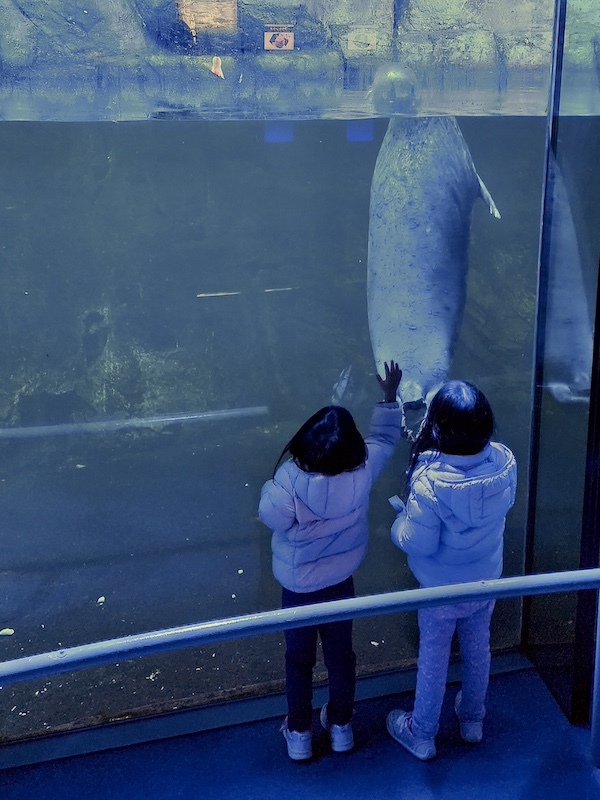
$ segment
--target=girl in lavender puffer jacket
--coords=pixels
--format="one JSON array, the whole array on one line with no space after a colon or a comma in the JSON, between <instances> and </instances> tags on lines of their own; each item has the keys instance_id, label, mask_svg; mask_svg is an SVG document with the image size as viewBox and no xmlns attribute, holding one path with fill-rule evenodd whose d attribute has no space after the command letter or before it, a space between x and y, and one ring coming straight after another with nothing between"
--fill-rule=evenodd
<instances>
[{"instance_id":1,"label":"girl in lavender puffer jacket","mask_svg":"<svg viewBox=\"0 0 600 800\"><path fill-rule=\"evenodd\" d=\"M285 447L277 463L288 453L292 457L283 463L263 486L259 508L259 517L272 531L273 573L282 586L282 606L286 608L354 597L353 574L363 560L367 548L369 495L373 482L391 456L402 433L403 413L395 399L402 372L392 360L385 368L385 379L376 376L384 394L384 402L375 406L368 437L363 440L349 411L339 406L328 406L317 412L306 421ZM344 752L354 747L351 721L354 699L356 658L352 648L352 624L352 620L286 630L286 686L288 714L282 728L290 758L304 761L312 756L312 674L316 659L317 634L321 637L324 659L329 678L329 701L321 710L321 723L330 735L333 751Z\"/></svg>"}]
</instances>

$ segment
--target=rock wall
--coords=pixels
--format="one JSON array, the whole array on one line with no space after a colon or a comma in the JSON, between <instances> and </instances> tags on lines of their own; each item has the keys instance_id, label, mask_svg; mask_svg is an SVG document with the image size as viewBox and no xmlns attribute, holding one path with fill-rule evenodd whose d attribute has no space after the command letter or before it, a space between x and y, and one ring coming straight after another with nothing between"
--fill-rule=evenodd
<instances>
[{"instance_id":1,"label":"rock wall","mask_svg":"<svg viewBox=\"0 0 600 800\"><path fill-rule=\"evenodd\" d=\"M554 3L550 0L501 0L323 0L254 2L239 0L230 13L238 17L235 29L223 29L205 22L192 31L184 4L191 0L0 0L0 117L4 119L143 119L154 115L177 114L232 118L360 116L373 113L367 94L377 68L390 61L411 67L418 77L423 101L421 113L544 114L551 56ZM600 12L594 0L575 0L569 3L565 64L592 76L600 73ZM269 46L265 36L277 26L288 33L289 46ZM526 104L506 101L512 90L516 96L537 92Z\"/></svg>"}]
</instances>

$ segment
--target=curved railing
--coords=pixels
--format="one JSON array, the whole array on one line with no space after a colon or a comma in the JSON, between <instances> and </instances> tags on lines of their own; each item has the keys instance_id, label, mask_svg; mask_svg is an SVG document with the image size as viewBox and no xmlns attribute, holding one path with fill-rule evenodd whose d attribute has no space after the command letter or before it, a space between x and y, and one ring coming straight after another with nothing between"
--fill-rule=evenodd
<instances>
[{"instance_id":1,"label":"curved railing","mask_svg":"<svg viewBox=\"0 0 600 800\"><path fill-rule=\"evenodd\" d=\"M250 614L132 635L20 658L0 663L0 684L5 685L32 678L67 672L164 651L200 645L223 640L246 637L314 624L410 611L420 608L469 601L560 593L600 588L600 569L588 569L504 578L493 580L408 590ZM600 637L597 630L592 715L591 753L594 766L600 767Z\"/></svg>"}]
</instances>

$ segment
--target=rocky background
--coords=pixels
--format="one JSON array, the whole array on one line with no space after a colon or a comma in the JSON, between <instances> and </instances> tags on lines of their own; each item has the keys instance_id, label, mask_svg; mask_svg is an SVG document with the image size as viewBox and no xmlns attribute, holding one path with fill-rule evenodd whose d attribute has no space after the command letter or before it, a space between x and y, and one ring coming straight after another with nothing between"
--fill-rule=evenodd
<instances>
[{"instance_id":1,"label":"rocky background","mask_svg":"<svg viewBox=\"0 0 600 800\"><path fill-rule=\"evenodd\" d=\"M206 24L190 29L190 0L0 0L0 113L4 119L137 119L154 115L177 114L254 118L269 116L348 116L372 113L367 93L377 67L394 60L412 68L420 83L424 113L544 113L551 52L554 3L546 0L536 2L433 0L321 0L237 3L237 26L228 29ZM597 80L600 25L594 0L579 0L569 4L565 65L576 81L591 84ZM264 51L263 32L272 24L287 24L296 36L293 51ZM451 109L444 105L439 90L449 92L455 83ZM221 60L223 80L211 72L215 55Z\"/></svg>"}]
</instances>

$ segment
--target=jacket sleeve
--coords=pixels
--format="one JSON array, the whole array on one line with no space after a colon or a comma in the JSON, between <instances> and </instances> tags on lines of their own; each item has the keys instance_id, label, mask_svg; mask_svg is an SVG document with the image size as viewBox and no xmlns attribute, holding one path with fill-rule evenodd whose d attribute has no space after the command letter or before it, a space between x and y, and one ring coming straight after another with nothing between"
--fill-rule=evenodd
<instances>
[{"instance_id":1,"label":"jacket sleeve","mask_svg":"<svg viewBox=\"0 0 600 800\"><path fill-rule=\"evenodd\" d=\"M373 479L377 477L391 457L402 435L404 423L404 416L402 408L396 403L380 403L375 406L372 415L369 433L365 440L368 451L368 461Z\"/></svg>"},{"instance_id":2,"label":"jacket sleeve","mask_svg":"<svg viewBox=\"0 0 600 800\"><path fill-rule=\"evenodd\" d=\"M260 519L272 530L287 530L293 525L296 519L296 513L294 500L290 492L275 480L269 480L262 487L258 511Z\"/></svg>"},{"instance_id":3,"label":"jacket sleeve","mask_svg":"<svg viewBox=\"0 0 600 800\"><path fill-rule=\"evenodd\" d=\"M422 556L430 556L436 553L440 544L441 520L436 510L437 502L427 482L423 480L417 480L411 489L405 510L400 512L392 526L391 535L393 543L409 555Z\"/></svg>"}]
</instances>

